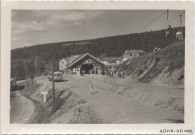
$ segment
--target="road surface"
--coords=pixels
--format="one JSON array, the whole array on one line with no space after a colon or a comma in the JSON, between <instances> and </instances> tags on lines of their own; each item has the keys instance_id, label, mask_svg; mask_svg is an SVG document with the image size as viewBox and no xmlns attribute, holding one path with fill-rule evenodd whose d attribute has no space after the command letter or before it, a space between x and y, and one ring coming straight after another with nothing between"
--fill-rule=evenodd
<instances>
[{"instance_id":1,"label":"road surface","mask_svg":"<svg viewBox=\"0 0 195 135\"><path fill-rule=\"evenodd\" d=\"M10 100L11 98L10 102L11 104L10 119L10 123L13 124L23 124L27 123L29 119L30 119L34 112L35 108L34 104L28 99L21 95L19 91L11 91Z\"/></svg>"},{"instance_id":2,"label":"road surface","mask_svg":"<svg viewBox=\"0 0 195 135\"><path fill-rule=\"evenodd\" d=\"M84 121L92 115L96 115L101 120L96 123L162 123L183 122L184 116L181 111L174 111L173 108L182 107L183 101L183 89L176 88L174 87L145 84L135 83L131 82L130 86L122 79L117 79L115 83L112 78L106 77L106 79L102 76L92 76L86 75L82 77L78 76L70 75L65 75L64 78L67 81L61 82L55 82L56 93L63 91L70 91L79 97L73 97L74 100L66 101L57 112L52 118L51 123L90 123L90 121ZM48 90L51 86L51 82L45 77L37 78L37 82L44 85L39 89L40 91L35 93L39 93L44 90ZM90 94L89 82L93 82L94 94ZM78 104L76 100L80 99L79 98L85 101L84 104ZM67 108L69 108L68 112L64 113ZM75 103L78 106L72 107ZM76 110L82 110L77 112ZM64 96L62 94L61 98ZM37 96L33 97L36 98ZM67 105L70 104L70 106Z\"/></svg>"}]
</instances>

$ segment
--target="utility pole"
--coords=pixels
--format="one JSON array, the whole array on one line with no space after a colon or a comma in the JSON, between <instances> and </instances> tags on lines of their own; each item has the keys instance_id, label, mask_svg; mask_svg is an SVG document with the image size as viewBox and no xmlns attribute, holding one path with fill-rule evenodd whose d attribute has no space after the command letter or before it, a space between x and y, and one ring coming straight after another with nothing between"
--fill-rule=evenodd
<instances>
[{"instance_id":1,"label":"utility pole","mask_svg":"<svg viewBox=\"0 0 195 135\"><path fill-rule=\"evenodd\" d=\"M53 109L55 105L55 87L54 78L54 74L53 61L51 61L51 65L52 75L52 90L53 104Z\"/></svg>"},{"instance_id":2,"label":"utility pole","mask_svg":"<svg viewBox=\"0 0 195 135\"><path fill-rule=\"evenodd\" d=\"M25 76L27 88L28 90L28 79L27 75L26 66L25 60L24 59L24 64Z\"/></svg>"},{"instance_id":3,"label":"utility pole","mask_svg":"<svg viewBox=\"0 0 195 135\"><path fill-rule=\"evenodd\" d=\"M36 58L35 59L35 77L37 74L37 69Z\"/></svg>"},{"instance_id":4,"label":"utility pole","mask_svg":"<svg viewBox=\"0 0 195 135\"><path fill-rule=\"evenodd\" d=\"M39 75L39 71L37 61L36 57L35 60L35 76L38 76Z\"/></svg>"}]
</instances>

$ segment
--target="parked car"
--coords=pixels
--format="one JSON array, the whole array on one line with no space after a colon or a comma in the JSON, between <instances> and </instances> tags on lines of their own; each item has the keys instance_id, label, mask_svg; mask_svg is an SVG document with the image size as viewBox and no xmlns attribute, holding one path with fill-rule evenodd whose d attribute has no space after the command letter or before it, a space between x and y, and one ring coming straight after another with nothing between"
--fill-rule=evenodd
<instances>
[{"instance_id":1,"label":"parked car","mask_svg":"<svg viewBox=\"0 0 195 135\"><path fill-rule=\"evenodd\" d=\"M62 81L63 79L62 73L60 72L54 72L54 81ZM48 80L51 81L52 81L52 73L49 73L48 76Z\"/></svg>"}]
</instances>

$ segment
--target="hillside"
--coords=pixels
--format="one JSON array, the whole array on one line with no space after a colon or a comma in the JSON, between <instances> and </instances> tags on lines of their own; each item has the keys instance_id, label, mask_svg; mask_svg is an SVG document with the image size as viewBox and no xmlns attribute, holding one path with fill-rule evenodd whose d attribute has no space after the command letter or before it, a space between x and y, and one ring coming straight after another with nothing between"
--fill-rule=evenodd
<instances>
[{"instance_id":1,"label":"hillside","mask_svg":"<svg viewBox=\"0 0 195 135\"><path fill-rule=\"evenodd\" d=\"M31 47L27 47L19 48L11 50L11 77L17 76L18 77L24 77L24 65L23 61L25 60L26 61L28 66L29 66L29 72L34 75L35 60L36 58L37 63L40 73L43 73L45 69L45 65L49 63L47 62L51 60L57 61L57 62L63 58L78 54L89 53L97 57L105 56L104 57L104 58L109 57L110 60L113 57L121 57L123 53L126 49L140 49L146 51L144 52L149 52L155 48L155 47L164 48L172 43L176 41L176 39L172 37L172 41L168 41L168 40L165 36L165 30L158 30L160 31L155 31L140 33L131 34L114 36L110 37L106 37L95 39L86 40L80 41L71 41L55 43L51 43L32 46ZM173 37L175 37L175 33L180 28L173 28ZM58 64L54 65L56 69L58 68Z\"/></svg>"},{"instance_id":2,"label":"hillside","mask_svg":"<svg viewBox=\"0 0 195 135\"><path fill-rule=\"evenodd\" d=\"M42 44L28 47L24 47L11 50L12 58L12 59L29 58L35 57L35 56L43 58L46 60L56 59L65 57L69 57L71 55L86 53L88 52L89 53L95 56L99 56L101 54L105 54L108 56L121 56L122 53L127 49L140 49L145 51L148 52L156 47L163 48L170 45L167 41L165 35L165 30L158 30L160 31L155 31L140 33L113 36L87 40L79 41L71 41L55 43ZM173 28L173 37L175 37L175 33L180 28ZM177 39L173 38L173 42Z\"/></svg>"},{"instance_id":3,"label":"hillside","mask_svg":"<svg viewBox=\"0 0 195 135\"><path fill-rule=\"evenodd\" d=\"M137 79L141 82L147 83L146 82L164 83L173 85L178 84L184 84L184 51L185 53L184 46L184 41L181 42L176 42L167 47L156 52L146 54L142 56L136 58L131 61L127 61L122 64L118 69L118 71L126 70L125 71L127 76L131 76L132 78Z\"/></svg>"}]
</instances>

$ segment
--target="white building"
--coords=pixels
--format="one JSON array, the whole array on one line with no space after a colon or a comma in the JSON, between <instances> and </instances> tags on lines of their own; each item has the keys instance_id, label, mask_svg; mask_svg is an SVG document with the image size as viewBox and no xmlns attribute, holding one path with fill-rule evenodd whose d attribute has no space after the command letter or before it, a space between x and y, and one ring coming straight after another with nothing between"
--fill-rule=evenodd
<instances>
[{"instance_id":1,"label":"white building","mask_svg":"<svg viewBox=\"0 0 195 135\"><path fill-rule=\"evenodd\" d=\"M70 65L74 60L80 56L81 55L71 55L70 57L64 58L59 62L59 70L62 71L68 69L68 65Z\"/></svg>"},{"instance_id":2,"label":"white building","mask_svg":"<svg viewBox=\"0 0 195 135\"><path fill-rule=\"evenodd\" d=\"M122 62L120 61L116 61L116 64L120 64Z\"/></svg>"},{"instance_id":3,"label":"white building","mask_svg":"<svg viewBox=\"0 0 195 135\"><path fill-rule=\"evenodd\" d=\"M156 46L153 52L159 51L161 49L157 47Z\"/></svg>"},{"instance_id":4,"label":"white building","mask_svg":"<svg viewBox=\"0 0 195 135\"><path fill-rule=\"evenodd\" d=\"M62 71L67 69L67 66L68 62L64 57L59 63L59 70Z\"/></svg>"},{"instance_id":5,"label":"white building","mask_svg":"<svg viewBox=\"0 0 195 135\"><path fill-rule=\"evenodd\" d=\"M109 63L110 62L106 61L101 62L105 65L109 65Z\"/></svg>"},{"instance_id":6,"label":"white building","mask_svg":"<svg viewBox=\"0 0 195 135\"><path fill-rule=\"evenodd\" d=\"M133 49L135 50L126 50L123 54L123 61L122 59L123 62L130 59L131 60L135 57L137 57L144 54L145 52L142 50L137 50Z\"/></svg>"}]
</instances>

